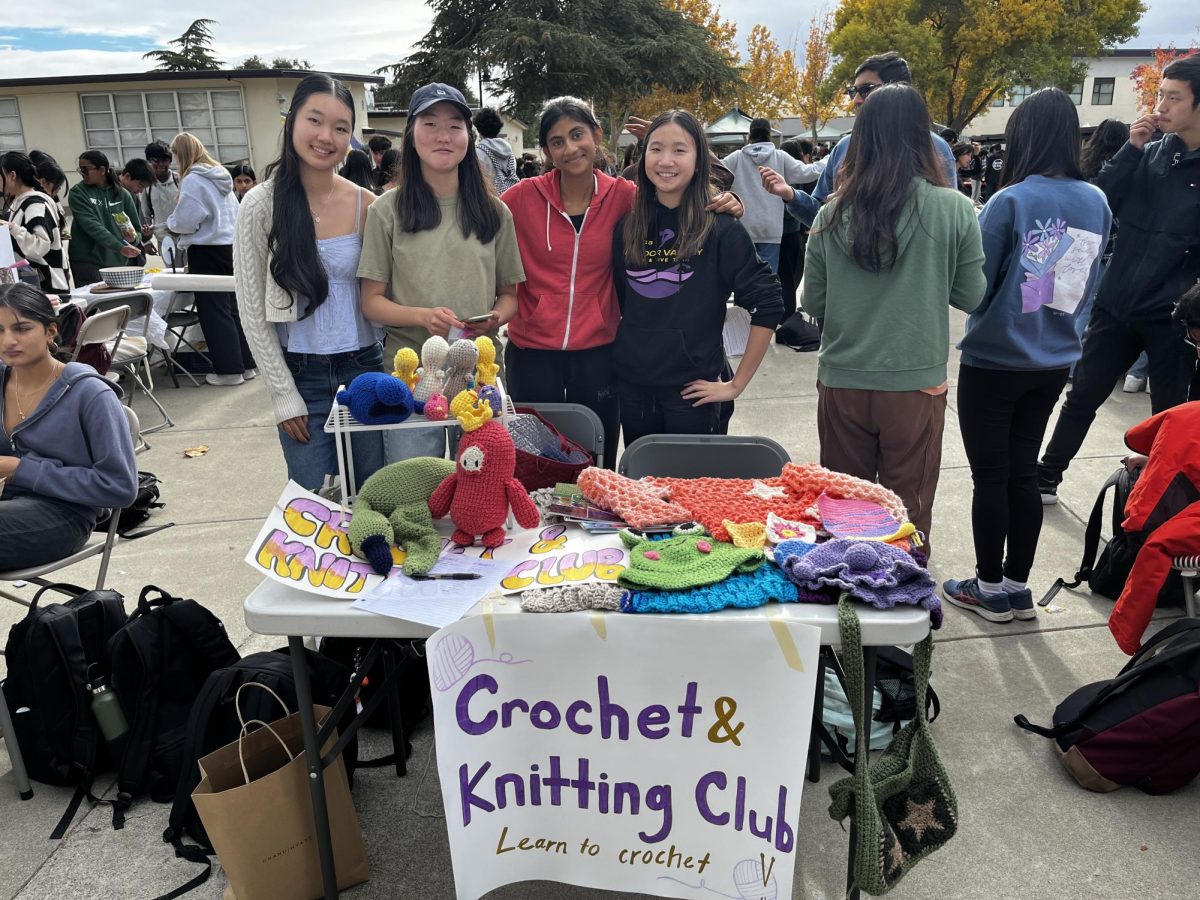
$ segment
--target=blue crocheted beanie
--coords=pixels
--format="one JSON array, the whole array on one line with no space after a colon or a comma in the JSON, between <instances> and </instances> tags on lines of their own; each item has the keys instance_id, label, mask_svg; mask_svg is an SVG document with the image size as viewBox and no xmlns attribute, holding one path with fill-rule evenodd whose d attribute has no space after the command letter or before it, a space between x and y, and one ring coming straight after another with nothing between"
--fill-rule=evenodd
<instances>
[{"instance_id":1,"label":"blue crocheted beanie","mask_svg":"<svg viewBox=\"0 0 1200 900\"><path fill-rule=\"evenodd\" d=\"M356 376L349 387L337 393L337 402L349 409L355 420L364 425L400 424L410 417L414 410L414 402L412 393L404 381L390 374L379 372L367 372Z\"/></svg>"}]
</instances>

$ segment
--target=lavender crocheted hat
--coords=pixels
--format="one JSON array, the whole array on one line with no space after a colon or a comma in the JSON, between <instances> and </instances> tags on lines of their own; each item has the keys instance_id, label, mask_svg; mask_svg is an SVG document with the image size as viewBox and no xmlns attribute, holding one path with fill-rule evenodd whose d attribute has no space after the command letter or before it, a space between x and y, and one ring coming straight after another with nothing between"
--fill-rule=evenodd
<instances>
[{"instance_id":1,"label":"lavender crocheted hat","mask_svg":"<svg viewBox=\"0 0 1200 900\"><path fill-rule=\"evenodd\" d=\"M932 628L941 628L943 613L934 578L905 551L882 542L835 539L818 545L805 555L789 557L782 565L788 577L802 588L816 589L826 586L841 588L854 597L881 609L891 608L898 604L918 605L930 611Z\"/></svg>"}]
</instances>

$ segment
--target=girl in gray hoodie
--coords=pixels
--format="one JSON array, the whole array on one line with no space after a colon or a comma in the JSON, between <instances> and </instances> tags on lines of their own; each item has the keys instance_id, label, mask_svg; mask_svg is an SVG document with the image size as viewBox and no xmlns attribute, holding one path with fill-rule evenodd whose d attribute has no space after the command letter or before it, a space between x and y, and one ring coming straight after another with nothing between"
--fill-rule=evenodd
<instances>
[{"instance_id":1,"label":"girl in gray hoodie","mask_svg":"<svg viewBox=\"0 0 1200 900\"><path fill-rule=\"evenodd\" d=\"M180 235L179 245L188 250L188 273L233 276L232 248L238 205L229 171L211 157L199 139L184 131L172 140L171 151L179 165L182 178L178 203L167 221L168 232ZM256 365L243 332L234 291L197 293L196 307L214 371L205 378L209 384L225 386L237 385L257 376Z\"/></svg>"},{"instance_id":2,"label":"girl in gray hoodie","mask_svg":"<svg viewBox=\"0 0 1200 900\"><path fill-rule=\"evenodd\" d=\"M57 327L55 313L46 295L26 284L0 286L0 561L0 571L30 567L65 557L83 546L104 509L128 506L137 494L137 475L131 435L125 414L111 384L87 364L60 362L53 357Z\"/></svg>"}]
</instances>

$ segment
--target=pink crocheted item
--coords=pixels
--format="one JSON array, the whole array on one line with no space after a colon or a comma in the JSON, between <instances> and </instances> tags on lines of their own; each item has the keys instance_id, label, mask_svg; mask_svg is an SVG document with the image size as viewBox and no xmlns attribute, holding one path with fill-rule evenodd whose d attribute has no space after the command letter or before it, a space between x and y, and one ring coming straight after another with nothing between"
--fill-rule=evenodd
<instances>
[{"instance_id":1,"label":"pink crocheted item","mask_svg":"<svg viewBox=\"0 0 1200 900\"><path fill-rule=\"evenodd\" d=\"M729 541L730 537L722 522L726 519L739 523L766 522L768 513L793 521L804 522L819 527L821 523L816 507L817 498L824 492L832 497L867 500L877 503L901 522L908 521L907 511L898 495L880 485L827 469L815 464L787 464L780 477L756 480L708 478L689 479L667 478L649 478L637 483L653 485L667 492L673 502L689 510L688 517L701 522L717 540ZM784 489L783 497L762 497L773 492L756 488L756 484Z\"/></svg>"},{"instance_id":2,"label":"pink crocheted item","mask_svg":"<svg viewBox=\"0 0 1200 900\"><path fill-rule=\"evenodd\" d=\"M650 483L647 479L633 480L611 471L594 467L590 467L581 472L577 480L578 486L588 500L618 514L626 523L635 528L643 528L660 525L675 524L691 521L694 517L685 507L670 501L671 494L670 490Z\"/></svg>"}]
</instances>

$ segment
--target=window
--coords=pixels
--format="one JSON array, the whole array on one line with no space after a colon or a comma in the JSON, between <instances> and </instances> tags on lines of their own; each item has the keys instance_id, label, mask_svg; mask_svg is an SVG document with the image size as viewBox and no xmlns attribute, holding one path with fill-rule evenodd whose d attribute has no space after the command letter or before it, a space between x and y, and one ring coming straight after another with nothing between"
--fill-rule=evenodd
<instances>
[{"instance_id":1,"label":"window","mask_svg":"<svg viewBox=\"0 0 1200 900\"><path fill-rule=\"evenodd\" d=\"M993 107L1003 107L1005 104L1005 97L1002 93L992 100L990 105Z\"/></svg>"},{"instance_id":2,"label":"window","mask_svg":"<svg viewBox=\"0 0 1200 900\"><path fill-rule=\"evenodd\" d=\"M87 148L103 151L114 165L120 165L130 159L143 157L146 144L160 139L168 143L181 131L188 131L199 139L213 157L226 165L249 160L248 134L241 92L237 90L196 90L192 91L169 91L80 94Z\"/></svg>"},{"instance_id":3,"label":"window","mask_svg":"<svg viewBox=\"0 0 1200 900\"><path fill-rule=\"evenodd\" d=\"M1082 105L1083 99L1083 83L1081 82L1073 87L1067 92L1069 97L1071 98L1075 105L1079 106Z\"/></svg>"},{"instance_id":4,"label":"window","mask_svg":"<svg viewBox=\"0 0 1200 900\"><path fill-rule=\"evenodd\" d=\"M1091 99L1091 105L1112 105L1115 86L1115 78L1094 78Z\"/></svg>"},{"instance_id":5,"label":"window","mask_svg":"<svg viewBox=\"0 0 1200 900\"><path fill-rule=\"evenodd\" d=\"M17 98L0 98L0 152L15 151L24 151L25 148Z\"/></svg>"},{"instance_id":6,"label":"window","mask_svg":"<svg viewBox=\"0 0 1200 900\"><path fill-rule=\"evenodd\" d=\"M1012 90L1009 99L1010 106L1015 107L1019 105L1025 99L1030 96L1033 91L1032 87L1028 85L1016 85Z\"/></svg>"}]
</instances>

